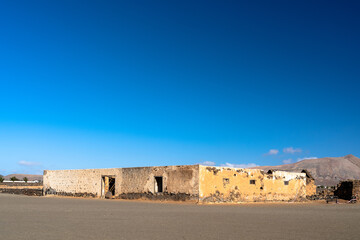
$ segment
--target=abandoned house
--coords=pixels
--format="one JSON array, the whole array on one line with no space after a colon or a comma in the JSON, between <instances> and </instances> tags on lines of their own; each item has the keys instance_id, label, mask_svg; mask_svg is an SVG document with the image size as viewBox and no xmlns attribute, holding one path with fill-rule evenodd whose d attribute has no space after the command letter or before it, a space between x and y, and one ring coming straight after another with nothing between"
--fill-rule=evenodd
<instances>
[{"instance_id":1,"label":"abandoned house","mask_svg":"<svg viewBox=\"0 0 360 240\"><path fill-rule=\"evenodd\" d=\"M334 195L342 199L350 200L354 196L360 197L360 180L344 180L346 181L341 181L337 186L336 190L334 191Z\"/></svg>"},{"instance_id":2,"label":"abandoned house","mask_svg":"<svg viewBox=\"0 0 360 240\"><path fill-rule=\"evenodd\" d=\"M44 195L50 194L70 196L87 196L107 198L132 199L179 200L201 202L243 202L266 201L300 201L306 198L307 192L307 173L303 172L296 172L274 171L265 172L258 169L246 169L223 167L213 167L198 165L185 165L181 166L146 167L124 168L100 169L70 170L44 170Z\"/></svg>"}]
</instances>

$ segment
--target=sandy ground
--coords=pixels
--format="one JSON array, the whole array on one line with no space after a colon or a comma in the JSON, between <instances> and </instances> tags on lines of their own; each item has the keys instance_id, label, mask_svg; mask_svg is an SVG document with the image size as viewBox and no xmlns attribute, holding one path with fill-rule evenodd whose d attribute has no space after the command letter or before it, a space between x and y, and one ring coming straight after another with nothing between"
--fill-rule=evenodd
<instances>
[{"instance_id":1,"label":"sandy ground","mask_svg":"<svg viewBox=\"0 0 360 240\"><path fill-rule=\"evenodd\" d=\"M40 240L67 239L160 239L296 239L360 239L360 204L262 204L218 205L174 204L146 202L92 199L68 198L32 197L5 194L0 194L0 239L36 239Z\"/></svg>"}]
</instances>

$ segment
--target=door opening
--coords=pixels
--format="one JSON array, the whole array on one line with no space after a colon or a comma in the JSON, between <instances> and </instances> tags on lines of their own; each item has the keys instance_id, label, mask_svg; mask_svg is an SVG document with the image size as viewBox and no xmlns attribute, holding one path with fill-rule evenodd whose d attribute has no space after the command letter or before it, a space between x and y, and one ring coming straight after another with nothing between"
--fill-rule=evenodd
<instances>
[{"instance_id":1,"label":"door opening","mask_svg":"<svg viewBox=\"0 0 360 240\"><path fill-rule=\"evenodd\" d=\"M115 196L115 182L116 182L114 177L110 176L103 176L102 179L102 197L109 198L113 198L111 197Z\"/></svg>"},{"instance_id":2,"label":"door opening","mask_svg":"<svg viewBox=\"0 0 360 240\"><path fill-rule=\"evenodd\" d=\"M155 179L155 193L162 193L163 191L163 177L159 176L156 176Z\"/></svg>"}]
</instances>

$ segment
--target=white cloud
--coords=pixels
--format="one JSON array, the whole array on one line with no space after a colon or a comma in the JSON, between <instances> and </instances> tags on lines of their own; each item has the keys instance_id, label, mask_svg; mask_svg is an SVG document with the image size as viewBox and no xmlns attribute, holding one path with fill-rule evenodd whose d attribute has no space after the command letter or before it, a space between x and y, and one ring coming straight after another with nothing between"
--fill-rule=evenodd
<instances>
[{"instance_id":1,"label":"white cloud","mask_svg":"<svg viewBox=\"0 0 360 240\"><path fill-rule=\"evenodd\" d=\"M18 164L22 166L37 166L41 164L37 162L25 161L19 161Z\"/></svg>"},{"instance_id":2,"label":"white cloud","mask_svg":"<svg viewBox=\"0 0 360 240\"><path fill-rule=\"evenodd\" d=\"M291 153L289 154L299 153L303 151L299 148L287 147L289 148L284 148L283 151L285 153Z\"/></svg>"},{"instance_id":3,"label":"white cloud","mask_svg":"<svg viewBox=\"0 0 360 240\"><path fill-rule=\"evenodd\" d=\"M210 166L215 166L215 162L209 161L205 161L198 164L201 164L199 165Z\"/></svg>"},{"instance_id":4,"label":"white cloud","mask_svg":"<svg viewBox=\"0 0 360 240\"><path fill-rule=\"evenodd\" d=\"M284 165L285 164L291 164L292 163L292 159L290 158L291 159L287 159L282 161Z\"/></svg>"},{"instance_id":5,"label":"white cloud","mask_svg":"<svg viewBox=\"0 0 360 240\"><path fill-rule=\"evenodd\" d=\"M279 151L278 149L270 149L268 153L264 154L267 155L276 155L280 152Z\"/></svg>"},{"instance_id":6,"label":"white cloud","mask_svg":"<svg viewBox=\"0 0 360 240\"><path fill-rule=\"evenodd\" d=\"M299 162L303 160L313 159L317 159L317 157L306 157L304 158L299 158L298 157L297 162Z\"/></svg>"},{"instance_id":7,"label":"white cloud","mask_svg":"<svg viewBox=\"0 0 360 240\"><path fill-rule=\"evenodd\" d=\"M219 166L224 167L239 168L248 168L257 167L258 165L254 163L240 164L224 163L226 164L222 164Z\"/></svg>"}]
</instances>

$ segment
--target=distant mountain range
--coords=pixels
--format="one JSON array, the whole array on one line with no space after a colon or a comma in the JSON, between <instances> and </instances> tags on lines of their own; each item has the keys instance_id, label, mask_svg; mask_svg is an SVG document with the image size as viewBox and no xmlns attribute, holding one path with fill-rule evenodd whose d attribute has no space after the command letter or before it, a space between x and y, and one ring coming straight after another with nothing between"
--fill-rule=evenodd
<instances>
[{"instance_id":1,"label":"distant mountain range","mask_svg":"<svg viewBox=\"0 0 360 240\"><path fill-rule=\"evenodd\" d=\"M25 174L11 174L4 176L5 181L6 180L10 180L10 178L15 177L20 180L23 180L24 177L27 177L29 181L33 181L37 180L42 181L43 179L43 175L39 175Z\"/></svg>"},{"instance_id":2,"label":"distant mountain range","mask_svg":"<svg viewBox=\"0 0 360 240\"><path fill-rule=\"evenodd\" d=\"M257 169L262 169L266 171L270 169L278 170L293 171L300 171L304 169L307 169L315 179L315 184L329 186L336 185L339 181L349 179L360 179L360 159L350 154L343 157L330 157L314 159L308 159L300 161L295 163L282 165L272 166L267 166L253 167ZM26 177L31 181L36 180L43 181L43 175L15 174L11 174L4 177L7 180L14 176L20 180Z\"/></svg>"},{"instance_id":3,"label":"distant mountain range","mask_svg":"<svg viewBox=\"0 0 360 240\"><path fill-rule=\"evenodd\" d=\"M336 185L339 181L349 179L360 179L360 159L350 154L343 157L330 157L314 159L309 159L300 161L295 163L275 166L267 166L255 167L253 168L267 170L271 169L291 171L298 171L303 169L307 169L311 173L315 180L315 185L323 185L327 186Z\"/></svg>"}]
</instances>

